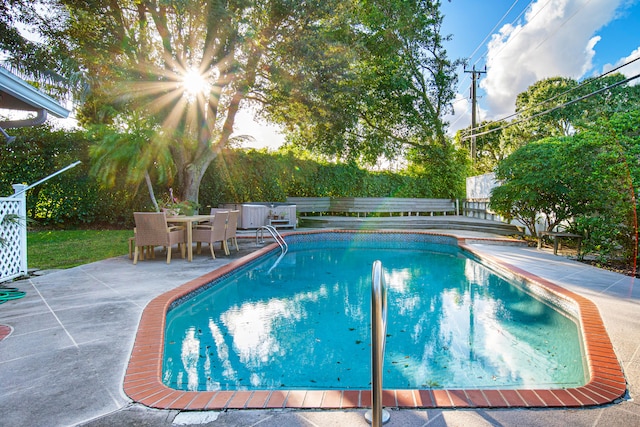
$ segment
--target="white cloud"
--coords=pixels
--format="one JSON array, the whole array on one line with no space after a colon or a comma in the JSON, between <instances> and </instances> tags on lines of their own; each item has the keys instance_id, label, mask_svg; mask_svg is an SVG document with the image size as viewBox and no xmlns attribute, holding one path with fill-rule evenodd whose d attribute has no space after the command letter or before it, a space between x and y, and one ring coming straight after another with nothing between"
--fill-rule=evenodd
<instances>
[{"instance_id":1,"label":"white cloud","mask_svg":"<svg viewBox=\"0 0 640 427\"><path fill-rule=\"evenodd\" d=\"M603 67L603 73L607 72L611 70L616 67L620 66L640 57L640 47L638 47L629 55L619 60L615 65L607 64ZM623 74L629 78L640 74L640 59L630 64L621 68L617 71ZM630 82L629 84L634 85L640 84L640 79L637 79Z\"/></svg>"},{"instance_id":2,"label":"white cloud","mask_svg":"<svg viewBox=\"0 0 640 427\"><path fill-rule=\"evenodd\" d=\"M538 80L556 76L579 78L591 70L596 44L601 39L593 34L614 18L616 10L622 0L536 0L529 8L522 23L505 25L492 38L488 45L487 64L487 74L480 84L486 93L486 101L491 111L493 119L514 113L516 96Z\"/></svg>"}]
</instances>

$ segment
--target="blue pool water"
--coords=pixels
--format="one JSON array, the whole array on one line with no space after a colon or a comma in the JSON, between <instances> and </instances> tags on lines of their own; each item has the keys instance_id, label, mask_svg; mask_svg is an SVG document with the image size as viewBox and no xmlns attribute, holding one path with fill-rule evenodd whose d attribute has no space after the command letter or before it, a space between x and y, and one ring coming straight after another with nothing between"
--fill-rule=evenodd
<instances>
[{"instance_id":1,"label":"blue pool water","mask_svg":"<svg viewBox=\"0 0 640 427\"><path fill-rule=\"evenodd\" d=\"M406 234L381 241L377 238L340 236L337 242L326 236L290 243L290 252L274 266L280 250L248 265L173 306L167 314L163 382L169 387L185 390L320 389L370 389L370 317L371 267L374 260L381 259L388 290L388 321L386 350L384 362L384 389L449 388L556 388L581 386L587 382L579 331L575 321L508 281L454 245L407 240Z\"/></svg>"}]
</instances>

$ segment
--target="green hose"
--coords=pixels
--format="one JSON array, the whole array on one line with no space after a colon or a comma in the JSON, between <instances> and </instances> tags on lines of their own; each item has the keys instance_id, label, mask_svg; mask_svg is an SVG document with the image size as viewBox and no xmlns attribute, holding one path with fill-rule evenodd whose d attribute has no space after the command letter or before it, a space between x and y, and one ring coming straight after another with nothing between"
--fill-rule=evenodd
<instances>
[{"instance_id":1,"label":"green hose","mask_svg":"<svg viewBox=\"0 0 640 427\"><path fill-rule=\"evenodd\" d=\"M27 292L20 291L19 289L15 288L10 288L0 287L0 304L1 304L9 300L12 300L21 298L25 296Z\"/></svg>"}]
</instances>

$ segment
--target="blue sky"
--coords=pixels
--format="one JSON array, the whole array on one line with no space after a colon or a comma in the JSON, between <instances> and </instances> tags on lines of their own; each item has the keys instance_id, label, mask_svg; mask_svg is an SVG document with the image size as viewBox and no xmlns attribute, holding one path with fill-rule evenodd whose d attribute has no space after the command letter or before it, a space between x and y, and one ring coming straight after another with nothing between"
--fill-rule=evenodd
<instances>
[{"instance_id":1,"label":"blue sky","mask_svg":"<svg viewBox=\"0 0 640 427\"><path fill-rule=\"evenodd\" d=\"M488 70L481 77L478 89L479 119L495 120L513 113L516 96L537 81L548 77L561 76L580 79L601 74L640 55L640 0L451 0L443 0L441 10L444 16L443 34L451 34L452 40L445 44L449 58L469 58L469 68L475 64L477 70ZM459 70L458 98L454 104L455 115L448 117L452 132L470 125L470 103L469 99L470 75ZM639 61L619 70L629 77L640 73Z\"/></svg>"}]
</instances>

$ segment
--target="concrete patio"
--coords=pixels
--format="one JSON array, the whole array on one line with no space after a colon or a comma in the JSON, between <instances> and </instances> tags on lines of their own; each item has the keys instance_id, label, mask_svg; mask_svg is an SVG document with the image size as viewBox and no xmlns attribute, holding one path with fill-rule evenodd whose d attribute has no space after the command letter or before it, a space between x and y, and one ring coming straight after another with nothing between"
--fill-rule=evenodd
<instances>
[{"instance_id":1,"label":"concrete patio","mask_svg":"<svg viewBox=\"0 0 640 427\"><path fill-rule=\"evenodd\" d=\"M126 255L66 270L52 271L44 275L7 284L28 293L24 298L0 304L0 323L13 329L12 333L0 342L0 426L120 426L127 425L150 426L190 425L213 426L367 426L362 410L336 411L322 410L229 410L221 412L183 413L150 409L132 402L122 391L123 379L141 314L147 303L160 294L255 250L255 240L240 238L241 252L214 260L202 254L189 263L176 256L169 266L162 257L133 265ZM392 410L389 426L581 426L640 425L640 408L634 400L640 388L640 286L632 278L592 267L553 255L549 250L482 243L472 244L478 252L495 257L586 297L597 305L627 379L630 394L623 401L602 407L571 409ZM481 233L459 232L454 234L464 237L481 237Z\"/></svg>"}]
</instances>

